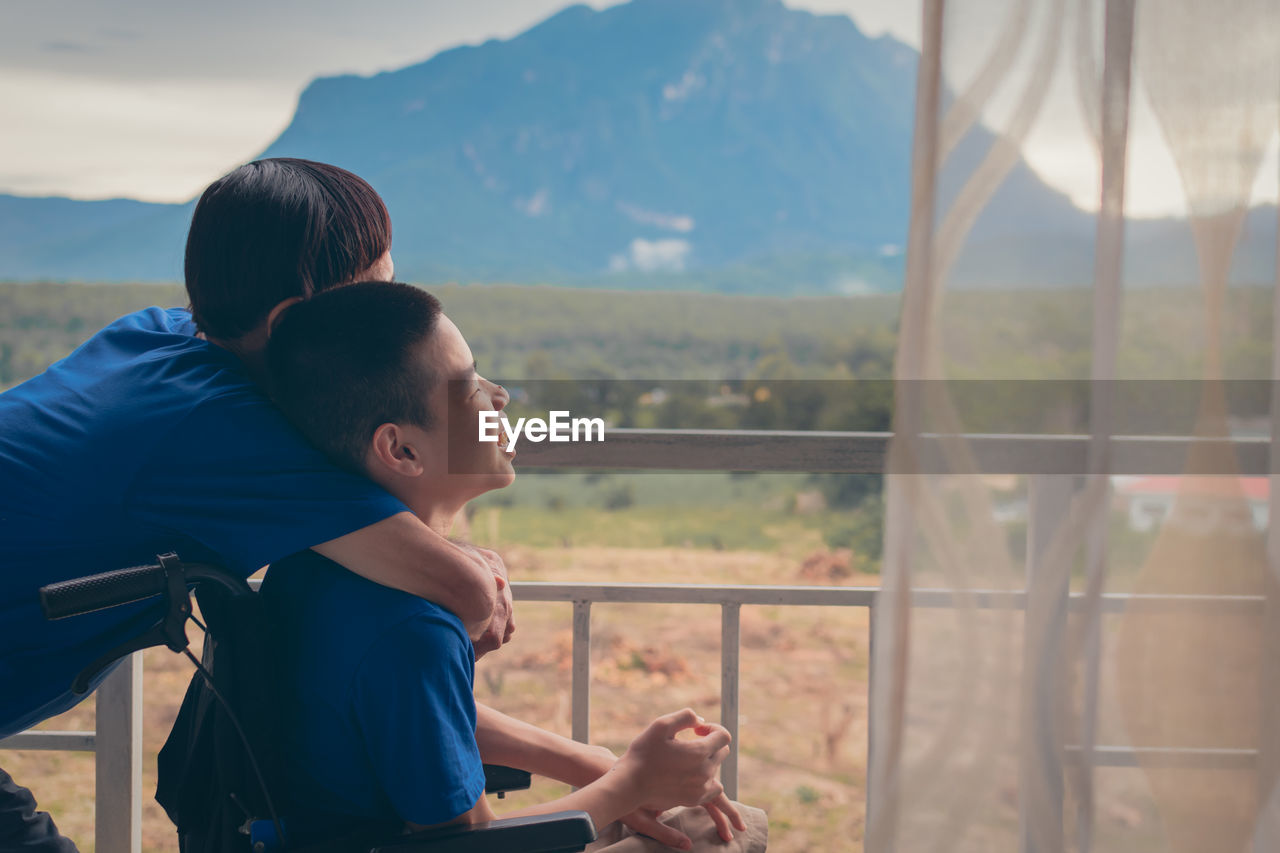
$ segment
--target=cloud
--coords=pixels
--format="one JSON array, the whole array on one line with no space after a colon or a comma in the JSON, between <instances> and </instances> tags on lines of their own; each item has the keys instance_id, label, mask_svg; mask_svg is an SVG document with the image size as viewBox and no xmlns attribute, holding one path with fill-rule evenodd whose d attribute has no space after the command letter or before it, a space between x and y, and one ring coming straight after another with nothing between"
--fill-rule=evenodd
<instances>
[{"instance_id":1,"label":"cloud","mask_svg":"<svg viewBox=\"0 0 1280 853\"><path fill-rule=\"evenodd\" d=\"M25 195L66 194L79 198L131 197L151 201L186 201L202 191L212 179L259 152L270 135L283 129L296 93L235 81L160 80L147 84L27 72L0 75L0 105L26 120L9 124L0 138L0 188Z\"/></svg>"},{"instance_id":2,"label":"cloud","mask_svg":"<svg viewBox=\"0 0 1280 853\"><path fill-rule=\"evenodd\" d=\"M544 215L550 211L550 205L549 192L547 188L542 188L529 198L517 198L514 203L518 210L531 217L538 217Z\"/></svg>"},{"instance_id":3,"label":"cloud","mask_svg":"<svg viewBox=\"0 0 1280 853\"><path fill-rule=\"evenodd\" d=\"M652 241L637 237L630 243L627 254L616 254L610 258L609 270L613 272L622 272L633 268L642 272L679 272L685 269L687 259L692 250L690 241L679 239L662 239Z\"/></svg>"},{"instance_id":4,"label":"cloud","mask_svg":"<svg viewBox=\"0 0 1280 853\"><path fill-rule=\"evenodd\" d=\"M696 223L692 216L677 214L669 214L652 211L621 201L616 204L617 209L637 224L653 225L657 227L682 233L687 233L693 230Z\"/></svg>"},{"instance_id":5,"label":"cloud","mask_svg":"<svg viewBox=\"0 0 1280 853\"><path fill-rule=\"evenodd\" d=\"M705 81L700 75L689 69L677 83L663 85L663 96L666 101L683 101L703 86Z\"/></svg>"},{"instance_id":6,"label":"cloud","mask_svg":"<svg viewBox=\"0 0 1280 853\"><path fill-rule=\"evenodd\" d=\"M96 52L96 48L81 42L62 40L55 40L42 43L40 49L45 52L58 53L75 53L79 54Z\"/></svg>"}]
</instances>

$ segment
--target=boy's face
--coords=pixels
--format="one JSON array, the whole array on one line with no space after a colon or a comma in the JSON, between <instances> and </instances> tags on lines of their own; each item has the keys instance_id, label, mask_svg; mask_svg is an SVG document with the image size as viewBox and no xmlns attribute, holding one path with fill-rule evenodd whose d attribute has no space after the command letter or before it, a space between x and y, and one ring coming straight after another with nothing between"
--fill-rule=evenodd
<instances>
[{"instance_id":1,"label":"boy's face","mask_svg":"<svg viewBox=\"0 0 1280 853\"><path fill-rule=\"evenodd\" d=\"M428 406L436 422L429 432L413 426L404 427L408 440L420 451L423 474L411 485L415 495L431 500L444 499L451 503L468 500L490 490L502 488L513 482L515 475L512 463L515 453L504 451L505 442L480 442L479 437L479 416L483 411L501 411L508 402L506 390L476 374L474 357L460 331L448 317L440 314L434 334L420 347L417 357L439 378L429 393Z\"/></svg>"}]
</instances>

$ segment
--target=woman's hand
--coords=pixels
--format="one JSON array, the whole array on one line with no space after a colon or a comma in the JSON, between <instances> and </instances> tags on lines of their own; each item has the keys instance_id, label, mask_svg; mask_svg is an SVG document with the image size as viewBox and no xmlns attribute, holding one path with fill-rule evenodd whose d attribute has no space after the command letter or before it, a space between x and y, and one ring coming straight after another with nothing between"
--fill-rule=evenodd
<instances>
[{"instance_id":1,"label":"woman's hand","mask_svg":"<svg viewBox=\"0 0 1280 853\"><path fill-rule=\"evenodd\" d=\"M476 556L486 564L493 574L498 593L490 623L483 635L474 641L475 655L477 659L490 652L496 650L510 640L515 629L512 598L505 564L500 555L493 551L464 543L457 543L463 548Z\"/></svg>"}]
</instances>

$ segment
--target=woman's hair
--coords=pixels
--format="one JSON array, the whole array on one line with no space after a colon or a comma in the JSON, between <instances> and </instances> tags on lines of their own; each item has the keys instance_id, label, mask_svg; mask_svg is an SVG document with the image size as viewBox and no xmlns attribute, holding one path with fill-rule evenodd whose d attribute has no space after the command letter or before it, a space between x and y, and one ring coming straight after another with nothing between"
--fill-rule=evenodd
<instances>
[{"instance_id":1,"label":"woman's hair","mask_svg":"<svg viewBox=\"0 0 1280 853\"><path fill-rule=\"evenodd\" d=\"M383 423L411 424L430 430L436 421L427 399L441 376L421 357L421 347L435 332L442 309L437 299L422 289L398 282L361 282L334 289L287 308L274 328L267 347L269 387L276 404L307 439L339 465L360 474L373 432Z\"/></svg>"},{"instance_id":2,"label":"woman's hair","mask_svg":"<svg viewBox=\"0 0 1280 853\"><path fill-rule=\"evenodd\" d=\"M390 218L382 199L370 185L353 173L331 165L299 159L263 159L242 166L210 185L197 202L189 231L185 257L185 281L193 316L199 329L214 338L235 339L255 329L280 301L293 297L309 298L313 294L353 280L387 252L391 242Z\"/></svg>"}]
</instances>

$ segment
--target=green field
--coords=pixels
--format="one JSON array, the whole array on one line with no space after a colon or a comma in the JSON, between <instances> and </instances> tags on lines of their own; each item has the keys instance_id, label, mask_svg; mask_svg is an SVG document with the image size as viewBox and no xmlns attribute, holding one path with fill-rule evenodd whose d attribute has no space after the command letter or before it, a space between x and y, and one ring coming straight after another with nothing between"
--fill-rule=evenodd
<instances>
[{"instance_id":1,"label":"green field","mask_svg":"<svg viewBox=\"0 0 1280 853\"><path fill-rule=\"evenodd\" d=\"M882 379L891 376L899 308L897 295L778 298L666 292L630 292L505 285L444 285L433 289L470 341L485 374L505 379L570 378L739 380L760 377L807 379ZM1088 378L1091 343L1092 292L1082 288L1063 290L954 292L946 294L936 318L943 364L949 378ZM11 386L37 373L114 318L142 307L185 305L183 290L175 285L30 283L0 283L0 388ZM1123 378L1186 378L1199 376L1205 334L1203 297L1197 288L1128 291L1123 302L1119 374ZM1227 378L1270 378L1271 297L1266 288L1236 287L1229 292L1222 325Z\"/></svg>"},{"instance_id":2,"label":"green field","mask_svg":"<svg viewBox=\"0 0 1280 853\"><path fill-rule=\"evenodd\" d=\"M508 379L542 378L723 379L748 377L767 360L776 371L779 360L799 378L888 377L898 299L891 296L798 298L790 299L683 293L646 293L497 285L447 285L431 288L467 337L485 374ZM20 382L62 356L112 319L143 307L185 305L185 294L178 286L129 284L0 283L0 388Z\"/></svg>"}]
</instances>

